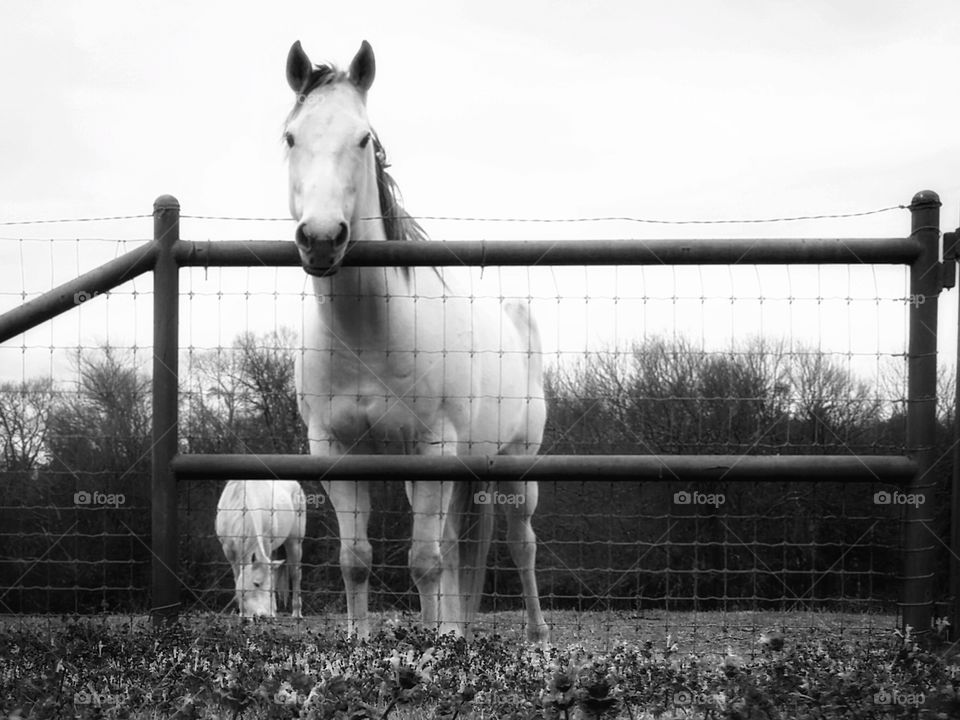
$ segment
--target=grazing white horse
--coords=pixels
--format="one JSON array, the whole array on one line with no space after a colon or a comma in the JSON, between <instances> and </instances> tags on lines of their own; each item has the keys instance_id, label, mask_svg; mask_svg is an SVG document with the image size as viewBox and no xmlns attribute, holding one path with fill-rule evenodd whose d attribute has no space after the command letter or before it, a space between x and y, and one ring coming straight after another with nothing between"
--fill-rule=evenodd
<instances>
[{"instance_id":1,"label":"grazing white horse","mask_svg":"<svg viewBox=\"0 0 960 720\"><path fill-rule=\"evenodd\" d=\"M359 453L436 455L535 454L540 447L545 419L540 342L537 327L525 304L502 304L498 298L474 297L435 268L343 267L341 263L353 241L426 241L420 227L399 206L396 186L386 172L385 154L367 118L366 99L376 71L373 50L365 41L346 72L324 65L313 65L297 41L289 52L285 75L298 100L286 121L284 136L288 149L290 211L296 223L295 240L315 298L304 305L302 354L297 359L297 389L312 454L326 456ZM536 539L530 523L537 504L537 483L518 481L487 488L485 483L416 481L405 486L414 516L409 560L425 626L464 635L479 604L497 497L523 498L505 505L510 552L520 572L530 640L545 641L548 630L541 611L535 575ZM372 505L367 481L323 481L335 512L341 538L340 561L346 592L349 631L363 637L369 634L368 589L373 552L366 532Z\"/></svg>"},{"instance_id":2,"label":"grazing white horse","mask_svg":"<svg viewBox=\"0 0 960 720\"><path fill-rule=\"evenodd\" d=\"M277 593L284 605L290 604L292 617L302 617L301 587L302 542L305 535L306 515L306 500L299 483L292 481L252 480L242 481L234 480L228 482L221 495L217 509L216 532L234 574L237 603L241 617L260 616L275 617L277 613ZM274 560L272 554L283 545L287 559ZM287 603L292 589L292 602Z\"/></svg>"}]
</instances>

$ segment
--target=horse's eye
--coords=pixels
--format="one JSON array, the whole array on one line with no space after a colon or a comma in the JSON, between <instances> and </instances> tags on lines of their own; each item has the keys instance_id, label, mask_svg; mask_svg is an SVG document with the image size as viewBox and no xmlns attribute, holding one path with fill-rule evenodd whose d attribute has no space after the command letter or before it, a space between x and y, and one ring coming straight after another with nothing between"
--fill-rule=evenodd
<instances>
[{"instance_id":1,"label":"horse's eye","mask_svg":"<svg viewBox=\"0 0 960 720\"><path fill-rule=\"evenodd\" d=\"M286 132L284 137L288 147L292 148L294 145L294 140L293 136L290 132Z\"/></svg>"},{"instance_id":2,"label":"horse's eye","mask_svg":"<svg viewBox=\"0 0 960 720\"><path fill-rule=\"evenodd\" d=\"M366 148L371 138L371 134L367 133L364 137L359 144L360 148Z\"/></svg>"}]
</instances>

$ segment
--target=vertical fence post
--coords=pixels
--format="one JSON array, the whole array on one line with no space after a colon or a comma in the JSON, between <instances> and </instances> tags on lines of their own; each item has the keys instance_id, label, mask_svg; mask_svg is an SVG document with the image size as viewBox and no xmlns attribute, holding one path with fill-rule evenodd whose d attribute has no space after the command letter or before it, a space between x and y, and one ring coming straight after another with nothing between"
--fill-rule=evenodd
<instances>
[{"instance_id":1,"label":"vertical fence post","mask_svg":"<svg viewBox=\"0 0 960 720\"><path fill-rule=\"evenodd\" d=\"M178 377L178 335L179 269L172 250L179 239L180 206L177 199L169 195L162 195L154 202L154 241L157 246L157 257L154 272L154 313L152 419L152 553L151 614L154 626L175 620L179 609L177 506L176 484L170 469L170 461L177 451Z\"/></svg>"},{"instance_id":2,"label":"vertical fence post","mask_svg":"<svg viewBox=\"0 0 960 720\"><path fill-rule=\"evenodd\" d=\"M953 450L952 457L953 465L951 479L951 501L950 524L951 529L949 562L950 572L950 582L949 591L953 602L950 611L951 639L955 641L960 639L960 287L957 287L958 305L957 350L954 380L955 392L953 414ZM948 266L947 272L956 273L957 249L955 245L947 261L945 248L945 262ZM954 243L960 243L960 227L954 237Z\"/></svg>"},{"instance_id":3,"label":"vertical fence post","mask_svg":"<svg viewBox=\"0 0 960 720\"><path fill-rule=\"evenodd\" d=\"M917 464L918 469L909 489L910 494L923 499L916 503L908 503L903 506L902 552L903 556L902 624L911 626L917 634L930 631L933 603L933 575L936 538L933 526L935 503L935 479L932 472L935 461L936 419L938 298L942 286L939 262L939 198L934 191L921 191L914 196L911 205L911 236L920 244L921 252L910 268L908 382L907 413L907 453Z\"/></svg>"},{"instance_id":4,"label":"vertical fence post","mask_svg":"<svg viewBox=\"0 0 960 720\"><path fill-rule=\"evenodd\" d=\"M951 487L949 575L949 595L951 599L951 605L947 611L951 625L950 639L956 641L960 636L960 376L957 371L960 371L960 288L957 288L957 265L960 260L960 225L956 230L944 234L943 252L944 260L943 278L945 287L957 289L958 305L958 331L955 361L954 386L955 391L952 424L952 435L953 441Z\"/></svg>"}]
</instances>

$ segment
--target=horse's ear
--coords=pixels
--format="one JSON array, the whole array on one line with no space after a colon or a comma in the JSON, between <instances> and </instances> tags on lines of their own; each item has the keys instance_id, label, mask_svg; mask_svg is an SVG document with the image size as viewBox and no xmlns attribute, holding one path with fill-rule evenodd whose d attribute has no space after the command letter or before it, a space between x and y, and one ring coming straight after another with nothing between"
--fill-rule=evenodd
<instances>
[{"instance_id":1,"label":"horse's ear","mask_svg":"<svg viewBox=\"0 0 960 720\"><path fill-rule=\"evenodd\" d=\"M312 70L312 64L307 55L303 50L299 40L292 45L288 54L286 69L286 75L288 83L293 91L299 94L306 85L310 77Z\"/></svg>"},{"instance_id":2,"label":"horse's ear","mask_svg":"<svg viewBox=\"0 0 960 720\"><path fill-rule=\"evenodd\" d=\"M372 85L375 75L375 59L373 50L370 44L365 40L363 40L360 48L351 63L349 71L350 80L363 92L367 92Z\"/></svg>"}]
</instances>

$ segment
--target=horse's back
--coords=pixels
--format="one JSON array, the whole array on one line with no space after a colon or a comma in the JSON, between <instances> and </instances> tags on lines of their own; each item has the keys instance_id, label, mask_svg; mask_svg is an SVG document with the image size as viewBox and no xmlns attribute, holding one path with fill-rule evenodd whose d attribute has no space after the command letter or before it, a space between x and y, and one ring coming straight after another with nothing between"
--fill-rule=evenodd
<instances>
[{"instance_id":1,"label":"horse's back","mask_svg":"<svg viewBox=\"0 0 960 720\"><path fill-rule=\"evenodd\" d=\"M270 541L272 550L290 535L296 535L302 538L305 519L306 501L304 493L298 482L285 480L230 480L221 495L217 510L216 531L222 542L230 538L243 539L252 539L260 536Z\"/></svg>"}]
</instances>

